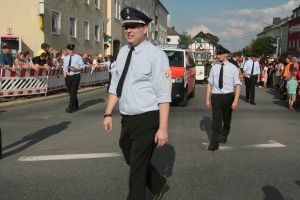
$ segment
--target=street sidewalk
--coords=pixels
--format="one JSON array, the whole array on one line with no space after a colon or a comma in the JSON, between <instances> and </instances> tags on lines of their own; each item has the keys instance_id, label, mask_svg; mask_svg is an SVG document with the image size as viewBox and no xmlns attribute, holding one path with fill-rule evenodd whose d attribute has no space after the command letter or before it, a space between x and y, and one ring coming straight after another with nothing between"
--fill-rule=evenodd
<instances>
[{"instance_id":1,"label":"street sidewalk","mask_svg":"<svg viewBox=\"0 0 300 200\"><path fill-rule=\"evenodd\" d=\"M60 90L58 91L49 92L46 97L45 94L41 94L40 96L32 95L35 96L29 99L20 99L12 100L8 102L1 102L0 100L0 109L6 108L13 107L30 104L34 103L47 101L55 99L69 96L68 92L65 90ZM84 93L86 92L93 91L99 89L105 88L108 86L106 85L103 85L99 86L94 86L83 88L78 90L78 94Z\"/></svg>"}]
</instances>

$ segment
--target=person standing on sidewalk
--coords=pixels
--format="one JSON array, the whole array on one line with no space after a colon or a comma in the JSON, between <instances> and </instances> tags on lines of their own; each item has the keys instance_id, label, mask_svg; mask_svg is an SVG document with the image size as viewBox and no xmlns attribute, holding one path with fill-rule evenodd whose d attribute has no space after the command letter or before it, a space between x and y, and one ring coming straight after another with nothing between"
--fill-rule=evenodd
<instances>
[{"instance_id":1,"label":"person standing on sidewalk","mask_svg":"<svg viewBox=\"0 0 300 200\"><path fill-rule=\"evenodd\" d=\"M67 47L68 56L65 57L63 67L63 73L65 78L65 82L70 96L68 108L65 109L66 112L71 113L75 110L78 110L79 104L77 96L78 88L80 80L80 73L85 67L85 66L82 59L78 54L74 53L75 44L69 44Z\"/></svg>"},{"instance_id":2,"label":"person standing on sidewalk","mask_svg":"<svg viewBox=\"0 0 300 200\"><path fill-rule=\"evenodd\" d=\"M163 51L146 40L148 29L148 24L153 20L135 8L127 7L121 11L121 16L123 20L124 33L128 44L121 48L116 61L115 70L113 74L109 91L109 95L107 107L105 112L103 125L107 133L111 133L113 129L112 113L118 102L121 115L122 115L122 127L119 144L125 158L126 163L130 166L129 179L129 192L127 200L141 200L145 199L146 191L146 185L154 195L153 200L157 200L161 199L163 190L168 186L168 182L164 177L160 176L158 172L150 162L151 158L156 147L159 148L166 144L168 140L168 121L171 98L171 90L172 84L168 57Z\"/></svg>"},{"instance_id":3,"label":"person standing on sidewalk","mask_svg":"<svg viewBox=\"0 0 300 200\"><path fill-rule=\"evenodd\" d=\"M253 54L252 58L245 63L244 69L244 73L246 89L246 102L249 102L249 99L252 105L256 105L255 101L255 85L256 83L260 83L260 66L258 61L257 60L258 56L257 54Z\"/></svg>"},{"instance_id":4,"label":"person standing on sidewalk","mask_svg":"<svg viewBox=\"0 0 300 200\"><path fill-rule=\"evenodd\" d=\"M10 51L10 47L8 45L4 45L2 48L2 52L0 52L0 65L2 65L4 69L7 69L11 71L15 72L16 69L13 66L13 60L10 54L9 55Z\"/></svg>"},{"instance_id":5,"label":"person standing on sidewalk","mask_svg":"<svg viewBox=\"0 0 300 200\"><path fill-rule=\"evenodd\" d=\"M210 151L214 151L219 149L219 143L226 143L231 127L231 123L232 111L237 108L241 87L242 83L240 81L239 76L239 72L236 66L228 61L227 58L230 52L219 44L217 51L217 55L219 63L215 64L211 69L208 80L206 95L206 104L207 108L212 108L213 116L213 120L212 125L213 133L208 150ZM224 124L223 131L222 129L222 120Z\"/></svg>"}]
</instances>

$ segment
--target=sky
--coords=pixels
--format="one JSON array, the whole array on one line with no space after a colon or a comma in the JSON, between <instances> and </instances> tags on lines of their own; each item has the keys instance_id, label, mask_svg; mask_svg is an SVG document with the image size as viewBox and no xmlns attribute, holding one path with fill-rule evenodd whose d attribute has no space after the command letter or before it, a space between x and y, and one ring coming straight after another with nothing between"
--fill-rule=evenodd
<instances>
[{"instance_id":1,"label":"sky","mask_svg":"<svg viewBox=\"0 0 300 200\"><path fill-rule=\"evenodd\" d=\"M292 10L300 6L300 0L222 0L160 0L161 2L169 12L168 21L168 27L174 26L176 31L180 34L185 30L192 38L201 31L205 33L209 32L219 37L220 39L220 44L231 51L231 52L240 50L247 45L254 39L256 39L256 35L261 32L266 25L262 23L272 24L273 17L279 17L284 18L292 15Z\"/></svg>"}]
</instances>

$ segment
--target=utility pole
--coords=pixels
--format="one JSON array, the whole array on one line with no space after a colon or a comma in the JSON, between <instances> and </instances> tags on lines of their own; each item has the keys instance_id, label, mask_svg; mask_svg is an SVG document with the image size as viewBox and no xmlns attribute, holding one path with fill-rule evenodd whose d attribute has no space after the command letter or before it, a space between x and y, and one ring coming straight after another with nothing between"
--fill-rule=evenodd
<instances>
[{"instance_id":1,"label":"utility pole","mask_svg":"<svg viewBox=\"0 0 300 200\"><path fill-rule=\"evenodd\" d=\"M276 59L278 59L278 55L279 45L280 38L276 38L276 42L277 40L276 45ZM280 51L280 53L281 53L281 52Z\"/></svg>"}]
</instances>

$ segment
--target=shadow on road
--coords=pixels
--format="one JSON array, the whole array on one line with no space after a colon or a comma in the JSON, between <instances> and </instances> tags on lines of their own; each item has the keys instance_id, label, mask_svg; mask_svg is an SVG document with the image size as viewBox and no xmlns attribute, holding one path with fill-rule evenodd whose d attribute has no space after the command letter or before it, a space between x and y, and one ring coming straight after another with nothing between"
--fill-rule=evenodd
<instances>
[{"instance_id":1,"label":"shadow on road","mask_svg":"<svg viewBox=\"0 0 300 200\"><path fill-rule=\"evenodd\" d=\"M246 96L241 94L240 93L239 99L245 101L246 101Z\"/></svg>"},{"instance_id":2,"label":"shadow on road","mask_svg":"<svg viewBox=\"0 0 300 200\"><path fill-rule=\"evenodd\" d=\"M5 110L0 110L0 115L5 112L8 112Z\"/></svg>"},{"instance_id":3,"label":"shadow on road","mask_svg":"<svg viewBox=\"0 0 300 200\"><path fill-rule=\"evenodd\" d=\"M48 138L54 135L59 133L68 127L68 125L72 122L68 121L64 121L66 122L62 122L59 124L50 126L28 135L23 137L22 139L11 144L3 148L2 150L5 151L19 145L23 144L23 145L15 149L8 152L6 152L3 154L3 158L8 157L12 155L22 151L34 145L39 142Z\"/></svg>"},{"instance_id":4,"label":"shadow on road","mask_svg":"<svg viewBox=\"0 0 300 200\"><path fill-rule=\"evenodd\" d=\"M207 135L210 142L212 138L212 127L211 129L212 123L212 118L210 117L203 116L203 118L200 122L200 130L204 131L208 134Z\"/></svg>"},{"instance_id":5,"label":"shadow on road","mask_svg":"<svg viewBox=\"0 0 300 200\"><path fill-rule=\"evenodd\" d=\"M282 195L278 189L272 186L264 186L262 189L263 193L264 191L265 196L263 200L284 200L283 196Z\"/></svg>"},{"instance_id":6,"label":"shadow on road","mask_svg":"<svg viewBox=\"0 0 300 200\"><path fill-rule=\"evenodd\" d=\"M82 110L94 105L105 102L106 101L102 98L98 98L100 99L95 99L87 101L80 105L79 108L80 109Z\"/></svg>"},{"instance_id":7,"label":"shadow on road","mask_svg":"<svg viewBox=\"0 0 300 200\"><path fill-rule=\"evenodd\" d=\"M173 173L173 168L175 160L176 155L175 150L173 146L169 144L165 144L164 146L155 150L151 163L152 163L161 175L167 178L171 177ZM146 200L148 200L152 199L152 195L149 189L147 189L146 196ZM169 191L170 187L169 186L164 190L163 194L167 193Z\"/></svg>"},{"instance_id":8,"label":"shadow on road","mask_svg":"<svg viewBox=\"0 0 300 200\"><path fill-rule=\"evenodd\" d=\"M299 187L300 185L300 181L295 181L295 182Z\"/></svg>"},{"instance_id":9,"label":"shadow on road","mask_svg":"<svg viewBox=\"0 0 300 200\"><path fill-rule=\"evenodd\" d=\"M173 168L175 160L176 155L175 150L173 146L169 144L165 144L163 147L156 149L152 158L152 162L160 174L168 178L169 177L171 177L173 173Z\"/></svg>"}]
</instances>

